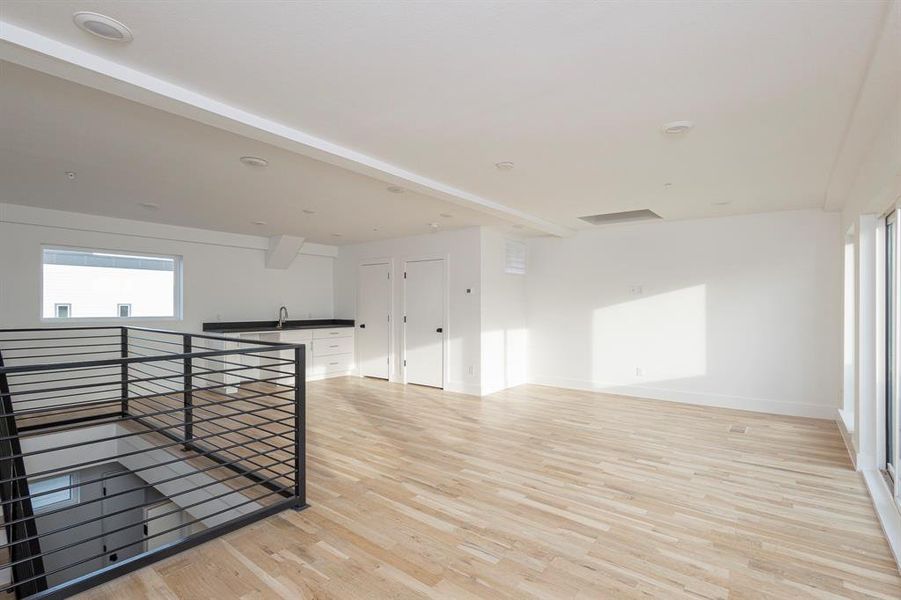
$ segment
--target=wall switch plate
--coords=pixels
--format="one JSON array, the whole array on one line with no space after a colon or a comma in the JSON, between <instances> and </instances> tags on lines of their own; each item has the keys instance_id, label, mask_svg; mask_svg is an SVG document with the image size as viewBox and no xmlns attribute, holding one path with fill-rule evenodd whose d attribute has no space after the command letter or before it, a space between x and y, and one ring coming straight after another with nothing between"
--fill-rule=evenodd
<instances>
[{"instance_id":1,"label":"wall switch plate","mask_svg":"<svg viewBox=\"0 0 901 600\"><path fill-rule=\"evenodd\" d=\"M642 295L643 293L643 287L640 285L635 285L630 287L630 294L633 295Z\"/></svg>"}]
</instances>

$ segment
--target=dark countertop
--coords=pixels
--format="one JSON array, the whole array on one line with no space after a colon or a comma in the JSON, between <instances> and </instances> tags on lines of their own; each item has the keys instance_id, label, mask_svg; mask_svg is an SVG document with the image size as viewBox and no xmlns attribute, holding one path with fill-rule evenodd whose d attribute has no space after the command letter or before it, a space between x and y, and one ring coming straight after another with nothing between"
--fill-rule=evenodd
<instances>
[{"instance_id":1,"label":"dark countertop","mask_svg":"<svg viewBox=\"0 0 901 600\"><path fill-rule=\"evenodd\" d=\"M234 333L264 331L281 331L345 327L354 327L354 320L344 319L315 319L311 320L287 320L281 329L277 328L278 321L211 322L203 323L203 332Z\"/></svg>"}]
</instances>

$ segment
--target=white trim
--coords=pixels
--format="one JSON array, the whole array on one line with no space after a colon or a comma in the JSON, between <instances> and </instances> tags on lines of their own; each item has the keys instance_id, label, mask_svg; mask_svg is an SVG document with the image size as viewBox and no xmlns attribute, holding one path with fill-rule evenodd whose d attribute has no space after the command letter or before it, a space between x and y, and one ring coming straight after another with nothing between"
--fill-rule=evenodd
<instances>
[{"instance_id":1,"label":"white trim","mask_svg":"<svg viewBox=\"0 0 901 600\"><path fill-rule=\"evenodd\" d=\"M44 227L76 231L119 235L128 237L181 242L193 244L267 251L269 247L269 237L264 237L132 220L2 203L0 203L0 223L7 223L15 225ZM324 256L333 258L337 256L338 248L334 246L306 242L299 251L300 255Z\"/></svg>"},{"instance_id":2,"label":"white trim","mask_svg":"<svg viewBox=\"0 0 901 600\"><path fill-rule=\"evenodd\" d=\"M896 562L897 569L901 572L901 511L897 502L892 496L888 486L880 471L873 469L862 470L863 477L872 501L877 517L882 528Z\"/></svg>"},{"instance_id":3,"label":"white trim","mask_svg":"<svg viewBox=\"0 0 901 600\"><path fill-rule=\"evenodd\" d=\"M858 468L858 457L853 445L853 427L849 428L847 421L846 411L839 409L837 413L836 423L852 464L852 465L856 471Z\"/></svg>"},{"instance_id":4,"label":"white trim","mask_svg":"<svg viewBox=\"0 0 901 600\"><path fill-rule=\"evenodd\" d=\"M611 384L586 380L549 376L531 376L528 383L572 389L592 391L609 394L698 405L790 416L795 416L834 420L837 406L832 406L795 402L788 402L769 399L753 398L712 393L692 392L652 387Z\"/></svg>"},{"instance_id":5,"label":"white trim","mask_svg":"<svg viewBox=\"0 0 901 600\"><path fill-rule=\"evenodd\" d=\"M478 195L418 174L308 133L227 104L200 93L47 37L0 19L0 58L33 69L256 140L302 155L462 206L525 224L542 232L558 236L573 235L574 230Z\"/></svg>"}]
</instances>

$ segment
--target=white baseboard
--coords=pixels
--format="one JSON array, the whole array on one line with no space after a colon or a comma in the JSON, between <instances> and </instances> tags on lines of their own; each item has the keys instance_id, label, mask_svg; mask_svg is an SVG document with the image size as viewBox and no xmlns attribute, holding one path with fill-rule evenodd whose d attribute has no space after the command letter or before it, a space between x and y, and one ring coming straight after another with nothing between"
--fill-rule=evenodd
<instances>
[{"instance_id":1,"label":"white baseboard","mask_svg":"<svg viewBox=\"0 0 901 600\"><path fill-rule=\"evenodd\" d=\"M837 411L836 421L838 428L855 471L859 469L859 459L856 451L854 447L852 436L853 432L849 431L842 410Z\"/></svg>"},{"instance_id":2,"label":"white baseboard","mask_svg":"<svg viewBox=\"0 0 901 600\"><path fill-rule=\"evenodd\" d=\"M481 387L478 383L471 383L460 381L448 381L444 387L445 391L469 395L482 396Z\"/></svg>"},{"instance_id":3,"label":"white baseboard","mask_svg":"<svg viewBox=\"0 0 901 600\"><path fill-rule=\"evenodd\" d=\"M899 570L901 573L901 512L885 480L880 472L874 469L866 469L861 472L869 492L874 508Z\"/></svg>"},{"instance_id":4,"label":"white baseboard","mask_svg":"<svg viewBox=\"0 0 901 600\"><path fill-rule=\"evenodd\" d=\"M774 414L815 418L831 420L835 418L836 406L790 402L717 394L693 392L643 386L610 385L592 381L548 376L531 377L530 383L549 386L583 390L626 396L691 404Z\"/></svg>"}]
</instances>

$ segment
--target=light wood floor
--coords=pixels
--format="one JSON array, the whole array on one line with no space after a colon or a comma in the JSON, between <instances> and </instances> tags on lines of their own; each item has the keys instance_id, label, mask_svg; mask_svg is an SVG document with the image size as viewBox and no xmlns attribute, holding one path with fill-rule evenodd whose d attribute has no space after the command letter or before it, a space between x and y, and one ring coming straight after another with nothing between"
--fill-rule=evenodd
<instances>
[{"instance_id":1,"label":"light wood floor","mask_svg":"<svg viewBox=\"0 0 901 600\"><path fill-rule=\"evenodd\" d=\"M290 510L83 594L81 600L134 598L233 599L286 598L768 598L901 598L901 581L859 476L852 471L838 432L832 422L638 400L537 386L524 386L482 399L376 381L345 378L308 384L309 509L298 514Z\"/></svg>"}]
</instances>

